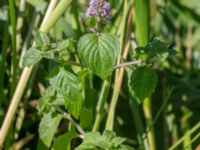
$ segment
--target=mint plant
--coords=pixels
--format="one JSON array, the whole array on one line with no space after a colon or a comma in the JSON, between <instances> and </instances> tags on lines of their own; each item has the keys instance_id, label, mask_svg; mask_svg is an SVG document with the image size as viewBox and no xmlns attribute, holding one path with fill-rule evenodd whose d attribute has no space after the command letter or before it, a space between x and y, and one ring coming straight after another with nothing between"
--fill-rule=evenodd
<instances>
[{"instance_id":1,"label":"mint plant","mask_svg":"<svg viewBox=\"0 0 200 150\"><path fill-rule=\"evenodd\" d=\"M0 60L0 120L2 124L0 128L0 149L30 149L43 150L47 149L58 150L153 150L198 149L199 131L200 127L199 114L199 72L199 19L198 4L194 2L180 1L121 0L34 0L0 1L0 41L1 45Z\"/></svg>"},{"instance_id":2,"label":"mint plant","mask_svg":"<svg viewBox=\"0 0 200 150\"><path fill-rule=\"evenodd\" d=\"M48 149L57 150L78 150L82 149L101 150L168 150L185 149L189 150L198 149L200 124L199 120L200 106L199 100L200 96L200 72L199 29L200 7L198 0L167 0L163 1L149 0L9 0L0 2L0 126L0 149L19 149L42 150Z\"/></svg>"},{"instance_id":3,"label":"mint plant","mask_svg":"<svg viewBox=\"0 0 200 150\"><path fill-rule=\"evenodd\" d=\"M127 145L126 144L126 138L116 136L115 132L105 128L102 135L99 131L108 97L112 83L112 77L115 69L119 69L117 65L117 61L120 57L120 44L117 36L109 33L105 33L104 26L108 23L111 18L110 3L104 0L91 0L85 16L88 27L91 29L92 33L87 33L81 36L77 42L73 39L64 39L60 41L55 39L51 39L48 35L42 32L38 32L35 37L35 45L27 51L24 57L23 62L24 66L29 67L36 64L44 58L55 61L58 64L50 71L49 78L49 85L42 94L37 107L39 113L43 116L40 122L39 129L39 135L41 140L47 148L51 148L56 149L56 146L65 143L62 147L62 149L70 149L72 139L82 138L82 142L74 149L79 150L94 149L117 150L125 150L134 149ZM167 45L159 40L154 40L145 47L138 47L132 56L133 60L121 66L126 68L129 75L129 81L128 86L133 97L140 103L146 98L151 96L157 84L157 75L151 68L153 62L151 60L154 56L158 56L164 53L169 53L169 49ZM87 87L86 83L88 79L92 87L93 85L93 77L98 76L103 82L102 88L99 95L98 102L96 101L93 106L88 106L87 90L92 90ZM63 134L58 135L59 128L61 124L65 124L66 128ZM135 58L140 59L140 64L132 66L132 61L135 61ZM75 54L79 59L77 63L72 58ZM74 66L79 67L78 71L71 68ZM93 97L91 101L95 101ZM61 120L68 120L64 122Z\"/></svg>"}]
</instances>

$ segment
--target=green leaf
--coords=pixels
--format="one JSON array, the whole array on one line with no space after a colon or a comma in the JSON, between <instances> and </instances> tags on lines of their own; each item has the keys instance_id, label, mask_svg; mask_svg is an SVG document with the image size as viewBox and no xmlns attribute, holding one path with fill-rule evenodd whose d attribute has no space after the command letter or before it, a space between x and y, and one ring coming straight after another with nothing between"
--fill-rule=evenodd
<instances>
[{"instance_id":1,"label":"green leaf","mask_svg":"<svg viewBox=\"0 0 200 150\"><path fill-rule=\"evenodd\" d=\"M71 140L75 137L77 137L77 134L75 130L70 130L70 131L65 133L61 135L57 138L56 137L55 141L53 145L53 148L51 149L55 150L59 150L57 149L62 150L70 150L70 148Z\"/></svg>"},{"instance_id":2,"label":"green leaf","mask_svg":"<svg viewBox=\"0 0 200 150\"><path fill-rule=\"evenodd\" d=\"M46 46L49 44L50 44L50 40L46 33L42 32L41 33L40 31L36 33L35 40L37 47L41 47Z\"/></svg>"},{"instance_id":3,"label":"green leaf","mask_svg":"<svg viewBox=\"0 0 200 150\"><path fill-rule=\"evenodd\" d=\"M92 149L96 146L97 146L101 138L101 136L99 132L88 132L90 133L86 133L85 136L85 137L82 144L78 147L75 149L78 150Z\"/></svg>"},{"instance_id":4,"label":"green leaf","mask_svg":"<svg viewBox=\"0 0 200 150\"><path fill-rule=\"evenodd\" d=\"M43 13L44 12L47 5L47 2L44 0L26 0L26 2L27 2L32 5L32 6L36 8L37 11L41 11Z\"/></svg>"},{"instance_id":5,"label":"green leaf","mask_svg":"<svg viewBox=\"0 0 200 150\"><path fill-rule=\"evenodd\" d=\"M85 134L85 137L82 144L78 147L77 146L76 150L86 150L84 149L92 150L97 147L102 149L115 150L122 150L121 145L126 139L121 137L117 137L115 133L111 131L104 131L104 132L101 136L99 132L90 132Z\"/></svg>"},{"instance_id":6,"label":"green leaf","mask_svg":"<svg viewBox=\"0 0 200 150\"><path fill-rule=\"evenodd\" d=\"M115 137L112 139L112 143L114 144L114 147L116 147L120 145L126 141L126 138L119 137Z\"/></svg>"},{"instance_id":7,"label":"green leaf","mask_svg":"<svg viewBox=\"0 0 200 150\"><path fill-rule=\"evenodd\" d=\"M42 92L41 96L42 95L40 99L39 100L37 107L38 110L41 114L42 112L46 113L50 111L50 109L49 102L50 104L52 100L54 95L55 95L55 90L53 88L49 87L43 92Z\"/></svg>"},{"instance_id":8,"label":"green leaf","mask_svg":"<svg viewBox=\"0 0 200 150\"><path fill-rule=\"evenodd\" d=\"M102 79L106 79L111 73L111 71L112 71L116 61L119 49L119 43L116 37L110 34L106 34L102 33L103 34L87 34L81 37L78 43L78 50L80 57L82 60L91 71L92 71L98 76Z\"/></svg>"},{"instance_id":9,"label":"green leaf","mask_svg":"<svg viewBox=\"0 0 200 150\"><path fill-rule=\"evenodd\" d=\"M157 76L153 71L146 67L142 67L138 68L134 71L131 74L129 78L129 87L131 94L135 97L138 102L142 102L145 98L150 97L152 93L153 93L157 83Z\"/></svg>"},{"instance_id":10,"label":"green leaf","mask_svg":"<svg viewBox=\"0 0 200 150\"><path fill-rule=\"evenodd\" d=\"M48 147L42 142L40 138L39 138L37 142L37 146L36 150L48 150Z\"/></svg>"},{"instance_id":11,"label":"green leaf","mask_svg":"<svg viewBox=\"0 0 200 150\"><path fill-rule=\"evenodd\" d=\"M88 109L87 108L83 108L82 110L81 108L80 119L80 125L82 128L86 128L91 127L93 119L94 114L93 116L94 113L92 108Z\"/></svg>"},{"instance_id":12,"label":"green leaf","mask_svg":"<svg viewBox=\"0 0 200 150\"><path fill-rule=\"evenodd\" d=\"M30 48L25 54L23 58L23 64L24 68L25 66L29 67L39 62L42 58L42 52L39 50L35 48Z\"/></svg>"},{"instance_id":13,"label":"green leaf","mask_svg":"<svg viewBox=\"0 0 200 150\"><path fill-rule=\"evenodd\" d=\"M62 116L57 114L58 113L51 112L47 114L45 114L40 123L39 128L39 134L40 138L47 147L50 147L53 137L62 118Z\"/></svg>"},{"instance_id":14,"label":"green leaf","mask_svg":"<svg viewBox=\"0 0 200 150\"><path fill-rule=\"evenodd\" d=\"M65 103L65 106L72 115L77 118L79 117L79 115L82 105L83 100L82 89L82 82L73 74L63 69L59 69L61 70L55 76L50 79L50 84L59 94L63 95Z\"/></svg>"},{"instance_id":15,"label":"green leaf","mask_svg":"<svg viewBox=\"0 0 200 150\"><path fill-rule=\"evenodd\" d=\"M174 49L170 49L169 46L170 45L158 39L154 39L154 40L150 42L144 47L140 47L136 48L136 51L140 53L144 53L144 52L149 54L149 57L158 56L159 56L165 53L172 54L176 53L175 52L175 50Z\"/></svg>"},{"instance_id":16,"label":"green leaf","mask_svg":"<svg viewBox=\"0 0 200 150\"><path fill-rule=\"evenodd\" d=\"M123 144L122 143L121 148L120 150L136 150L134 148Z\"/></svg>"},{"instance_id":17,"label":"green leaf","mask_svg":"<svg viewBox=\"0 0 200 150\"><path fill-rule=\"evenodd\" d=\"M107 130L103 132L102 137L104 141L110 141L117 135L113 132L111 131L107 131Z\"/></svg>"}]
</instances>

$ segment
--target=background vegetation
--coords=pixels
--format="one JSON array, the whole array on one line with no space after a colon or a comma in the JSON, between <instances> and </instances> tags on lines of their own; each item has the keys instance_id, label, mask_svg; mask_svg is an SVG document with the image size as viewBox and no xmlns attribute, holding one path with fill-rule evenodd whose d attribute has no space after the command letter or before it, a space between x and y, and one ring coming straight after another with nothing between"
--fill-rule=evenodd
<instances>
[{"instance_id":1,"label":"background vegetation","mask_svg":"<svg viewBox=\"0 0 200 150\"><path fill-rule=\"evenodd\" d=\"M103 114L103 118L99 131L103 133L105 125L107 129L115 131L116 135L127 138L125 144L136 149L155 149L160 150L171 149L185 149L189 150L198 149L200 141L200 29L200 0L109 0L112 10L113 16L106 31L118 37L120 44L121 54L123 57L123 62L129 62L136 59L136 47L144 47L148 50L147 44L154 39L159 39L167 45L151 43L155 49L159 49L159 46L167 46L173 53L155 57L156 54L150 55L151 59L151 68L157 73L157 84L151 98L147 99L143 102L138 104L131 94L128 87L128 80L130 72L123 69L117 69L119 75L112 74L112 83ZM74 63L80 63L77 53L77 44L81 36L90 31L87 26L84 20L84 15L89 3L87 0L73 0L69 4L59 5L63 1L51 0L52 8L50 8L50 15L43 19L47 12L47 8L50 3L48 0L1 0L0 3L0 116L0 123L2 126L12 98L19 80L23 75L22 83L17 92L22 94L19 102L14 103L11 113L15 116L10 118L10 127L7 133L4 142L4 149L46 149L39 138L38 129L42 116L36 108L43 92L49 85L48 79L52 74L52 69L60 63L50 59L44 59L33 68L23 71L23 67L22 60L25 53L32 45L39 30L47 33L52 43L56 43L65 39L69 39L68 48L72 51L62 52L62 60L73 60L63 65L66 70L71 71L78 72L81 68ZM81 112L83 119L72 118L71 122L79 123L82 128L87 132L91 131L95 120L95 109L101 87L103 81L98 77L90 73L85 80L85 94L87 98L88 104L93 109L92 112ZM69 121L62 120L56 133L53 142L61 134L66 132ZM82 140L76 137L72 140L71 149L80 144ZM54 149L63 149L55 144ZM56 12L52 10L59 6ZM25 83L28 79L28 83L25 89ZM141 90L147 89L148 85ZM51 54L46 56L50 58ZM15 106L17 109L15 113ZM112 120L114 117L114 124Z\"/></svg>"}]
</instances>

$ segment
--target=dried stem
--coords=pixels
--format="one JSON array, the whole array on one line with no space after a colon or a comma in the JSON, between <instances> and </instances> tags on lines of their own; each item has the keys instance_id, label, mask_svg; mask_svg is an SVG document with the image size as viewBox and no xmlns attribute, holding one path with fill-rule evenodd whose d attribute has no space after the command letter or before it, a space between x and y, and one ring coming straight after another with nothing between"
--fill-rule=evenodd
<instances>
[{"instance_id":1,"label":"dried stem","mask_svg":"<svg viewBox=\"0 0 200 150\"><path fill-rule=\"evenodd\" d=\"M123 79L124 73L125 68L123 66L122 69L121 67L117 73L116 71L115 82L114 89L111 101L110 108L108 114L106 125L106 129L109 130L113 130L114 119L116 104L117 106L117 102L119 95ZM131 25L133 12L132 8L129 14L127 26L128 30L127 29L128 36L126 38L126 44L123 54L123 58L125 59L127 58L130 45L130 41Z\"/></svg>"}]
</instances>

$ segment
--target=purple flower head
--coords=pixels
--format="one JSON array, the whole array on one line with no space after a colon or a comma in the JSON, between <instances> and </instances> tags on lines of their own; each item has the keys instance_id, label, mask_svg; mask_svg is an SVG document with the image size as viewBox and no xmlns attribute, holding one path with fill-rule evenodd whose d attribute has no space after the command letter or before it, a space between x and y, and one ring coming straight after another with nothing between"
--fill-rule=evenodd
<instances>
[{"instance_id":1,"label":"purple flower head","mask_svg":"<svg viewBox=\"0 0 200 150\"><path fill-rule=\"evenodd\" d=\"M94 16L98 18L98 19L102 19L106 21L110 20L112 16L110 9L110 5L109 2L108 2L105 0L91 0L90 3L89 7L88 8L86 13L86 17L90 17Z\"/></svg>"}]
</instances>

